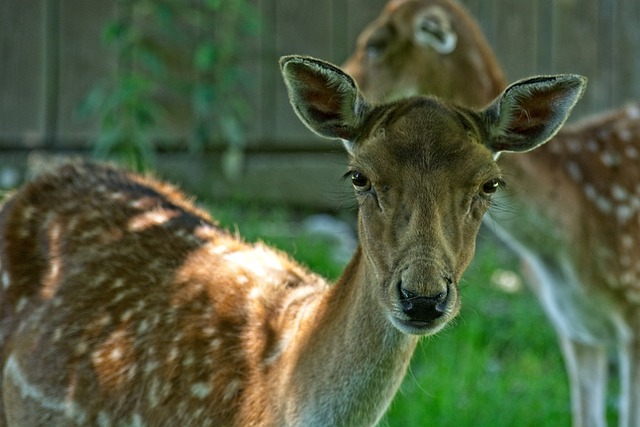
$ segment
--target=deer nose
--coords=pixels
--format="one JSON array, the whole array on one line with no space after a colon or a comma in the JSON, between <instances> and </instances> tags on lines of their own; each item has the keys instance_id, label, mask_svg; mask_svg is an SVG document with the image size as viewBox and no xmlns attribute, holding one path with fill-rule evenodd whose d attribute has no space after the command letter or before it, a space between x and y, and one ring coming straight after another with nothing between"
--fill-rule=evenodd
<instances>
[{"instance_id":1,"label":"deer nose","mask_svg":"<svg viewBox=\"0 0 640 427\"><path fill-rule=\"evenodd\" d=\"M421 295L404 287L401 280L397 285L400 303L404 314L408 317L410 321L425 322L432 322L445 314L447 303L447 299L449 292L449 286L452 281L445 277L446 290L437 292L430 295Z\"/></svg>"}]
</instances>

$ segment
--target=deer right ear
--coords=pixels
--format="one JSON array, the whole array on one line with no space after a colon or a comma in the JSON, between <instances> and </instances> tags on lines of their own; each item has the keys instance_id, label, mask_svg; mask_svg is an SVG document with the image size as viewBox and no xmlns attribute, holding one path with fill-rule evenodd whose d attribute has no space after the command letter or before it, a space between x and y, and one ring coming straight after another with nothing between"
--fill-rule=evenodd
<instances>
[{"instance_id":1,"label":"deer right ear","mask_svg":"<svg viewBox=\"0 0 640 427\"><path fill-rule=\"evenodd\" d=\"M313 58L300 56L285 56L280 59L280 66L287 89L290 101L297 115L308 128L323 137L343 139L348 150L357 138L360 132L364 117L369 108L366 102L359 91L354 80L334 65Z\"/></svg>"},{"instance_id":2,"label":"deer right ear","mask_svg":"<svg viewBox=\"0 0 640 427\"><path fill-rule=\"evenodd\" d=\"M508 87L497 99L482 112L489 134L489 140L487 144L497 156L501 152L525 152L531 150L544 143L554 136L567 119L571 111L585 90L587 79L581 75L561 75L535 77L517 82Z\"/></svg>"}]
</instances>

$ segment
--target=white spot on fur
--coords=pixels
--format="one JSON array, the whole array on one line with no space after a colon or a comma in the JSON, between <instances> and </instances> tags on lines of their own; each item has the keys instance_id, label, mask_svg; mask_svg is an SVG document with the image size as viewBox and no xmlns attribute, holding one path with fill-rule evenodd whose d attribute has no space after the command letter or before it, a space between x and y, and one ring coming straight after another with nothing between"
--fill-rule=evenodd
<instances>
[{"instance_id":1,"label":"white spot on fur","mask_svg":"<svg viewBox=\"0 0 640 427\"><path fill-rule=\"evenodd\" d=\"M596 205L599 210L604 213L607 214L611 213L613 208L611 200L605 197L601 196L596 199Z\"/></svg>"},{"instance_id":2,"label":"white spot on fur","mask_svg":"<svg viewBox=\"0 0 640 427\"><path fill-rule=\"evenodd\" d=\"M6 270L2 272L1 280L2 282L3 289L8 289L11 283L10 277L7 271Z\"/></svg>"},{"instance_id":3,"label":"white spot on fur","mask_svg":"<svg viewBox=\"0 0 640 427\"><path fill-rule=\"evenodd\" d=\"M257 276L264 278L271 276L270 272L280 272L285 270L284 266L281 260L276 254L261 247L257 247L249 250L235 252L224 255L224 259L239 266L244 270Z\"/></svg>"},{"instance_id":4,"label":"white spot on fur","mask_svg":"<svg viewBox=\"0 0 640 427\"><path fill-rule=\"evenodd\" d=\"M133 415L131 422L129 425L131 427L145 427L146 425L143 419L140 415L140 414L137 413Z\"/></svg>"},{"instance_id":5,"label":"white spot on fur","mask_svg":"<svg viewBox=\"0 0 640 427\"><path fill-rule=\"evenodd\" d=\"M134 310L128 310L124 312L121 317L121 321L126 322L130 320L133 316L134 314Z\"/></svg>"},{"instance_id":6,"label":"white spot on fur","mask_svg":"<svg viewBox=\"0 0 640 427\"><path fill-rule=\"evenodd\" d=\"M597 197L597 192L594 186L590 184L586 184L584 187L584 192L587 198L592 201L595 201Z\"/></svg>"},{"instance_id":7,"label":"white spot on fur","mask_svg":"<svg viewBox=\"0 0 640 427\"><path fill-rule=\"evenodd\" d=\"M573 153L577 153L581 151L582 147L580 141L575 139L569 139L566 144L569 152Z\"/></svg>"},{"instance_id":8,"label":"white spot on fur","mask_svg":"<svg viewBox=\"0 0 640 427\"><path fill-rule=\"evenodd\" d=\"M626 156L631 159L637 159L640 153L636 148L632 146L628 146L627 148L626 146L625 152Z\"/></svg>"},{"instance_id":9,"label":"white spot on fur","mask_svg":"<svg viewBox=\"0 0 640 427\"><path fill-rule=\"evenodd\" d=\"M263 295L263 289L259 287L255 287L253 288L252 288L248 295L248 298L252 300L258 298Z\"/></svg>"},{"instance_id":10,"label":"white spot on fur","mask_svg":"<svg viewBox=\"0 0 640 427\"><path fill-rule=\"evenodd\" d=\"M578 164L574 162L571 162L567 163L567 169L570 176L573 180L578 182L582 180L582 173Z\"/></svg>"},{"instance_id":11,"label":"white spot on fur","mask_svg":"<svg viewBox=\"0 0 640 427\"><path fill-rule=\"evenodd\" d=\"M148 211L134 217L128 222L128 231L140 231L155 226L162 225L178 215L179 211L151 210L153 211Z\"/></svg>"},{"instance_id":12,"label":"white spot on fur","mask_svg":"<svg viewBox=\"0 0 640 427\"><path fill-rule=\"evenodd\" d=\"M112 425L111 420L109 416L106 412L102 411L100 411L98 415L98 426L101 427L109 427Z\"/></svg>"},{"instance_id":13,"label":"white spot on fur","mask_svg":"<svg viewBox=\"0 0 640 427\"><path fill-rule=\"evenodd\" d=\"M626 205L621 205L616 208L616 216L618 220L618 222L622 224L627 222L633 215L636 212L630 206Z\"/></svg>"},{"instance_id":14,"label":"white spot on fur","mask_svg":"<svg viewBox=\"0 0 640 427\"><path fill-rule=\"evenodd\" d=\"M620 258L620 263L623 267L627 268L630 267L631 263L631 260L629 256L627 255L622 255Z\"/></svg>"},{"instance_id":15,"label":"white spot on fur","mask_svg":"<svg viewBox=\"0 0 640 427\"><path fill-rule=\"evenodd\" d=\"M634 240L632 236L626 234L621 236L621 243L623 248L627 249L631 249L634 245Z\"/></svg>"},{"instance_id":16,"label":"white spot on fur","mask_svg":"<svg viewBox=\"0 0 640 427\"><path fill-rule=\"evenodd\" d=\"M620 156L616 153L608 151L604 151L606 152L601 153L600 158L602 162L605 166L610 167L616 166L620 164Z\"/></svg>"},{"instance_id":17,"label":"white spot on fur","mask_svg":"<svg viewBox=\"0 0 640 427\"><path fill-rule=\"evenodd\" d=\"M16 310L18 313L22 311L26 306L28 302L28 300L27 298L23 296L18 301L16 305Z\"/></svg>"},{"instance_id":18,"label":"white spot on fur","mask_svg":"<svg viewBox=\"0 0 640 427\"><path fill-rule=\"evenodd\" d=\"M239 391L242 384L242 381L238 378L234 378L228 383L223 394L223 400L230 400L235 397L238 392Z\"/></svg>"},{"instance_id":19,"label":"white spot on fur","mask_svg":"<svg viewBox=\"0 0 640 427\"><path fill-rule=\"evenodd\" d=\"M611 190L614 200L619 201L624 201L628 199L629 195L626 189L617 184L613 184L611 188Z\"/></svg>"},{"instance_id":20,"label":"white spot on fur","mask_svg":"<svg viewBox=\"0 0 640 427\"><path fill-rule=\"evenodd\" d=\"M632 104L628 106L627 105L626 112L627 116L631 119L635 119L640 118L640 110L636 104Z\"/></svg>"},{"instance_id":21,"label":"white spot on fur","mask_svg":"<svg viewBox=\"0 0 640 427\"><path fill-rule=\"evenodd\" d=\"M159 391L160 386L157 378L153 377L151 380L149 388L148 400L151 407L151 408L155 408L159 403L160 402Z\"/></svg>"},{"instance_id":22,"label":"white spot on fur","mask_svg":"<svg viewBox=\"0 0 640 427\"><path fill-rule=\"evenodd\" d=\"M190 390L192 395L193 396L201 400L207 397L211 393L212 389L210 385L210 384L203 382L199 382L192 385Z\"/></svg>"},{"instance_id":23,"label":"white spot on fur","mask_svg":"<svg viewBox=\"0 0 640 427\"><path fill-rule=\"evenodd\" d=\"M631 290L626 293L628 300L633 303L638 304L640 303L640 292L639 292L635 290Z\"/></svg>"},{"instance_id":24,"label":"white spot on fur","mask_svg":"<svg viewBox=\"0 0 640 427\"><path fill-rule=\"evenodd\" d=\"M597 141L593 139L589 139L591 140L587 141L586 146L589 152L595 153L599 151L599 146Z\"/></svg>"}]
</instances>

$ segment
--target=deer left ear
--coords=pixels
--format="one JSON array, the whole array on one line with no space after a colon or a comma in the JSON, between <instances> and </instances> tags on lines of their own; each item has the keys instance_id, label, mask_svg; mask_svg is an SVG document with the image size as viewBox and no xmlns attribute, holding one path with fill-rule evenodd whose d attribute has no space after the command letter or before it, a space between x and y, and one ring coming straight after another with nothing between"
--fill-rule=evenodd
<instances>
[{"instance_id":1,"label":"deer left ear","mask_svg":"<svg viewBox=\"0 0 640 427\"><path fill-rule=\"evenodd\" d=\"M321 136L342 139L347 149L351 151L353 142L359 137L364 119L369 107L358 89L354 80L337 67L326 62L309 57L297 56L285 56L280 59L280 66L288 92L290 101L296 113L303 123L310 129Z\"/></svg>"},{"instance_id":2,"label":"deer left ear","mask_svg":"<svg viewBox=\"0 0 640 427\"><path fill-rule=\"evenodd\" d=\"M585 89L587 78L577 75L557 75L530 78L515 83L510 86L491 104L482 111L489 135L487 146L497 155L501 152L525 152L531 150L544 143L554 136L565 122L576 103L582 95Z\"/></svg>"}]
</instances>

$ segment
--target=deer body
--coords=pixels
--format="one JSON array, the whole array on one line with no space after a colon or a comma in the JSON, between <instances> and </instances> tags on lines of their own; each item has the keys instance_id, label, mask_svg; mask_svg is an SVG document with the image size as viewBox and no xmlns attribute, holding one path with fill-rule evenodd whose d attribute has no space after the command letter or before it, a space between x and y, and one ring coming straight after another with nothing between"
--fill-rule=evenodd
<instances>
[{"instance_id":1,"label":"deer body","mask_svg":"<svg viewBox=\"0 0 640 427\"><path fill-rule=\"evenodd\" d=\"M516 83L485 110L475 111L421 98L377 106L367 104L351 78L332 65L310 58L285 56L280 63L294 109L306 125L324 137L343 139L350 158L350 175L359 205L359 246L340 279L332 286L280 253L262 245L249 245L221 229L173 187L107 166L71 163L30 183L6 200L0 212L0 343L2 350L1 425L113 425L268 426L373 425L380 419L401 382L419 336L438 332L459 311L458 281L473 255L475 236L501 178L492 156L505 148L523 152L544 142L559 128L584 88L584 79L576 76L559 76ZM514 112L551 97L561 104L560 110L537 109L546 126L529 129Z\"/></svg>"},{"instance_id":2,"label":"deer body","mask_svg":"<svg viewBox=\"0 0 640 427\"><path fill-rule=\"evenodd\" d=\"M499 162L509 184L504 201L509 213L493 212L489 226L525 260L524 272L558 334L571 385L573 426L604 426L607 383L607 355L610 348L615 347L619 355L621 389L620 426L640 426L640 257L640 171L637 166L640 153L640 106L631 106L600 115L561 129L551 143L523 156L502 155ZM366 96L377 101L397 99L407 94L428 94L470 105L483 105L504 89L506 82L497 60L475 21L458 3L450 0L394 0L361 34L357 49L343 66L359 83ZM425 43L425 32L437 40L456 38L457 46L447 52L440 52L437 43ZM480 82L466 77L476 75L486 77Z\"/></svg>"}]
</instances>

